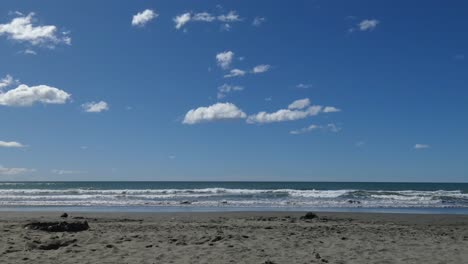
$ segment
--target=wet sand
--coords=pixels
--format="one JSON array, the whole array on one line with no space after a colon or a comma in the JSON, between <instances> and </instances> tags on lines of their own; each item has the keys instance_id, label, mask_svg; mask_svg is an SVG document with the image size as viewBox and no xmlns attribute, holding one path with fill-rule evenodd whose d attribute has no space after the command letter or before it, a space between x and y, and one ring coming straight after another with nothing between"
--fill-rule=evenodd
<instances>
[{"instance_id":1,"label":"wet sand","mask_svg":"<svg viewBox=\"0 0 468 264\"><path fill-rule=\"evenodd\" d=\"M313 219L300 219L305 213L279 212L170 213L69 213L68 218L60 218L61 212L0 212L0 263L132 263L335 263L468 263L468 215L421 215L354 213L317 213L318 217ZM25 228L25 225L37 221L82 221L87 221L90 229L78 232L51 232Z\"/></svg>"}]
</instances>

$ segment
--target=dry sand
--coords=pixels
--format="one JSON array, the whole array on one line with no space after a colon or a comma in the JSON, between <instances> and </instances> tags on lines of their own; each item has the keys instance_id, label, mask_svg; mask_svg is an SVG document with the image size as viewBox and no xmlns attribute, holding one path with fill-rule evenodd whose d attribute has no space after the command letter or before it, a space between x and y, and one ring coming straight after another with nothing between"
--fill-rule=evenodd
<instances>
[{"instance_id":1,"label":"dry sand","mask_svg":"<svg viewBox=\"0 0 468 264\"><path fill-rule=\"evenodd\" d=\"M60 213L28 212L18 213L1 212L0 217L0 263L81 263L269 263L456 263L468 263L468 216L446 215L433 215L318 213L319 219L305 220L300 218L304 213L252 212L224 213L71 213L65 221L71 222L75 221L74 217L82 217L89 222L90 230L73 233L69 232L54 232L26 229L25 224L35 221L64 221L59 217Z\"/></svg>"}]
</instances>

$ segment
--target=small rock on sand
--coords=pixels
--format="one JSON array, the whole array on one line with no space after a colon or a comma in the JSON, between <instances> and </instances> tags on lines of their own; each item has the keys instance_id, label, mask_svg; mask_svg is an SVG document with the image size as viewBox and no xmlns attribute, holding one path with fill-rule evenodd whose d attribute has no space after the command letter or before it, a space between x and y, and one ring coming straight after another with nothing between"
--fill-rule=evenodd
<instances>
[{"instance_id":1,"label":"small rock on sand","mask_svg":"<svg viewBox=\"0 0 468 264\"><path fill-rule=\"evenodd\" d=\"M305 219L307 220L314 219L318 217L315 213L311 212L307 212L309 213L306 213L306 215L301 217L301 219Z\"/></svg>"},{"instance_id":2,"label":"small rock on sand","mask_svg":"<svg viewBox=\"0 0 468 264\"><path fill-rule=\"evenodd\" d=\"M66 222L33 222L25 225L25 229L38 230L50 232L77 232L84 231L89 229L89 226L87 221L75 221L70 223Z\"/></svg>"}]
</instances>

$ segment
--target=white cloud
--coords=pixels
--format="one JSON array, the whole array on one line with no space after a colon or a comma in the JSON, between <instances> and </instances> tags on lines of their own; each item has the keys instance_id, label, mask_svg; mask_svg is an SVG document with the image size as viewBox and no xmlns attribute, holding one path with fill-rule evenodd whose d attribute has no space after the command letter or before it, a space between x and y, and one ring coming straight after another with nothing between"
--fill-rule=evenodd
<instances>
[{"instance_id":1,"label":"white cloud","mask_svg":"<svg viewBox=\"0 0 468 264\"><path fill-rule=\"evenodd\" d=\"M50 171L52 172L52 173L60 175L77 174L82 174L86 173L85 171L73 170L54 169Z\"/></svg>"},{"instance_id":2,"label":"white cloud","mask_svg":"<svg viewBox=\"0 0 468 264\"><path fill-rule=\"evenodd\" d=\"M264 23L267 20L263 17L255 17L252 23L253 26L257 26L257 27Z\"/></svg>"},{"instance_id":3,"label":"white cloud","mask_svg":"<svg viewBox=\"0 0 468 264\"><path fill-rule=\"evenodd\" d=\"M253 68L252 73L254 73L254 74L267 72L271 67L272 66L265 64L261 64L263 65L258 65Z\"/></svg>"},{"instance_id":4,"label":"white cloud","mask_svg":"<svg viewBox=\"0 0 468 264\"><path fill-rule=\"evenodd\" d=\"M324 126L322 125L314 125L314 124L307 127L296 130L294 130L290 131L290 134L294 134L294 135L307 133L312 131L319 130L335 132L335 133L340 131L341 129L336 125L332 123L331 123Z\"/></svg>"},{"instance_id":5,"label":"white cloud","mask_svg":"<svg viewBox=\"0 0 468 264\"><path fill-rule=\"evenodd\" d=\"M236 22L241 21L241 19L238 14L234 11L230 11L229 13L224 15L220 15L218 16L218 20L222 22Z\"/></svg>"},{"instance_id":6,"label":"white cloud","mask_svg":"<svg viewBox=\"0 0 468 264\"><path fill-rule=\"evenodd\" d=\"M58 33L57 27L53 25L37 26L33 25L34 19L34 13L30 13L26 16L20 13L16 14L20 16L15 18L7 24L0 24L0 35L6 35L10 39L21 42L26 42L32 45L45 46L51 48L58 44L64 44L71 45L71 38L69 37L67 32Z\"/></svg>"},{"instance_id":7,"label":"white cloud","mask_svg":"<svg viewBox=\"0 0 468 264\"><path fill-rule=\"evenodd\" d=\"M240 109L235 105L231 103L217 103L207 107L201 107L191 110L187 112L183 121L184 124L195 124L205 122L221 120L234 119L241 119L246 118L246 114Z\"/></svg>"},{"instance_id":8,"label":"white cloud","mask_svg":"<svg viewBox=\"0 0 468 264\"><path fill-rule=\"evenodd\" d=\"M4 77L5 78L0 79L0 90L9 86L19 83L19 81L18 80L14 80L12 76L8 74Z\"/></svg>"},{"instance_id":9,"label":"white cloud","mask_svg":"<svg viewBox=\"0 0 468 264\"><path fill-rule=\"evenodd\" d=\"M142 12L140 12L133 16L132 23L133 26L143 26L149 22L150 21L158 17L159 15L154 11L150 9L147 9Z\"/></svg>"},{"instance_id":10,"label":"white cloud","mask_svg":"<svg viewBox=\"0 0 468 264\"><path fill-rule=\"evenodd\" d=\"M210 13L204 12L200 12L202 13L197 13L193 15L192 19L195 21L210 22L214 21L216 18L212 15Z\"/></svg>"},{"instance_id":11,"label":"white cloud","mask_svg":"<svg viewBox=\"0 0 468 264\"><path fill-rule=\"evenodd\" d=\"M312 125L308 126L308 127L297 130L290 131L290 134L295 134L293 135L301 134L309 132L316 130L320 128L320 126L315 125Z\"/></svg>"},{"instance_id":12,"label":"white cloud","mask_svg":"<svg viewBox=\"0 0 468 264\"><path fill-rule=\"evenodd\" d=\"M36 171L34 169L22 168L7 168L0 165L0 175L5 175L9 176L23 174L32 172Z\"/></svg>"},{"instance_id":13,"label":"white cloud","mask_svg":"<svg viewBox=\"0 0 468 264\"><path fill-rule=\"evenodd\" d=\"M37 55L37 52L31 49L25 49L23 52L23 54L30 55Z\"/></svg>"},{"instance_id":14,"label":"white cloud","mask_svg":"<svg viewBox=\"0 0 468 264\"><path fill-rule=\"evenodd\" d=\"M243 76L247 73L245 71L238 69L232 69L229 74L224 75L225 78L238 77Z\"/></svg>"},{"instance_id":15,"label":"white cloud","mask_svg":"<svg viewBox=\"0 0 468 264\"><path fill-rule=\"evenodd\" d=\"M310 116L314 116L319 114L322 108L321 106L311 106L306 109L302 110L281 109L275 112L271 113L264 112L260 112L254 115L250 115L247 120L247 123L268 123L279 122L292 121L306 118Z\"/></svg>"},{"instance_id":16,"label":"white cloud","mask_svg":"<svg viewBox=\"0 0 468 264\"><path fill-rule=\"evenodd\" d=\"M307 89L312 87L312 85L310 84L305 84L301 83L297 85L296 84L296 88L303 89Z\"/></svg>"},{"instance_id":17,"label":"white cloud","mask_svg":"<svg viewBox=\"0 0 468 264\"><path fill-rule=\"evenodd\" d=\"M221 28L221 31L230 31L231 27L231 25L227 23L223 24L222 24L220 28Z\"/></svg>"},{"instance_id":18,"label":"white cloud","mask_svg":"<svg viewBox=\"0 0 468 264\"><path fill-rule=\"evenodd\" d=\"M0 141L0 148L20 148L25 147L24 145L18 142L10 141L12 142Z\"/></svg>"},{"instance_id":19,"label":"white cloud","mask_svg":"<svg viewBox=\"0 0 468 264\"><path fill-rule=\"evenodd\" d=\"M379 21L375 19L369 19L371 20L366 19L366 20L361 21L358 25L359 30L362 31L371 31L375 29L380 22L381 21Z\"/></svg>"},{"instance_id":20,"label":"white cloud","mask_svg":"<svg viewBox=\"0 0 468 264\"><path fill-rule=\"evenodd\" d=\"M82 108L83 108L85 112L94 113L96 113L109 110L109 106L108 105L105 101L100 101L98 102L90 102L83 104L82 103Z\"/></svg>"},{"instance_id":21,"label":"white cloud","mask_svg":"<svg viewBox=\"0 0 468 264\"><path fill-rule=\"evenodd\" d=\"M63 104L70 99L71 95L64 91L57 88L44 85L32 86L30 87L24 84L20 84L17 88L9 90L3 93L0 92L0 105L9 106L30 106L35 103L52 104Z\"/></svg>"},{"instance_id":22,"label":"white cloud","mask_svg":"<svg viewBox=\"0 0 468 264\"><path fill-rule=\"evenodd\" d=\"M234 86L226 84L221 85L223 86L218 87L218 91L217 98L220 99L226 97L226 96L228 93L238 91L242 91L244 88L240 86Z\"/></svg>"},{"instance_id":23,"label":"white cloud","mask_svg":"<svg viewBox=\"0 0 468 264\"><path fill-rule=\"evenodd\" d=\"M223 29L228 31L230 29L230 25L228 23L241 21L242 20L239 16L235 11L231 11L227 14L224 14L217 16L211 14L207 12L201 12L197 13L187 12L177 16L173 18L175 25L176 29L180 29L188 23L191 22L206 22L208 23L218 21L224 23L222 26Z\"/></svg>"},{"instance_id":24,"label":"white cloud","mask_svg":"<svg viewBox=\"0 0 468 264\"><path fill-rule=\"evenodd\" d=\"M288 109L302 109L310 105L310 100L307 98L303 99L300 99L293 102L288 106Z\"/></svg>"},{"instance_id":25,"label":"white cloud","mask_svg":"<svg viewBox=\"0 0 468 264\"><path fill-rule=\"evenodd\" d=\"M331 123L329 124L327 124L326 127L323 128L332 132L338 132L342 129L335 124Z\"/></svg>"},{"instance_id":26,"label":"white cloud","mask_svg":"<svg viewBox=\"0 0 468 264\"><path fill-rule=\"evenodd\" d=\"M173 20L174 21L176 25L175 24L176 29L180 29L182 27L191 20L191 14L187 12L188 13L185 13L175 17Z\"/></svg>"},{"instance_id":27,"label":"white cloud","mask_svg":"<svg viewBox=\"0 0 468 264\"><path fill-rule=\"evenodd\" d=\"M331 106L326 106L323 110L324 113L329 113L340 112L341 110L335 107Z\"/></svg>"},{"instance_id":28,"label":"white cloud","mask_svg":"<svg viewBox=\"0 0 468 264\"><path fill-rule=\"evenodd\" d=\"M426 144L415 144L414 149L426 149L430 148L430 146Z\"/></svg>"},{"instance_id":29,"label":"white cloud","mask_svg":"<svg viewBox=\"0 0 468 264\"><path fill-rule=\"evenodd\" d=\"M230 66L234 57L234 52L230 51L226 51L224 52L219 53L216 55L216 59L219 66L224 69L228 69Z\"/></svg>"},{"instance_id":30,"label":"white cloud","mask_svg":"<svg viewBox=\"0 0 468 264\"><path fill-rule=\"evenodd\" d=\"M277 111L272 113L268 113L264 111L251 115L247 119L247 123L268 123L277 122L292 121L306 118L312 116L318 115L319 113L323 112L323 107L319 105L310 105L310 100L307 98L303 99L297 100L289 104L288 109L281 109Z\"/></svg>"},{"instance_id":31,"label":"white cloud","mask_svg":"<svg viewBox=\"0 0 468 264\"><path fill-rule=\"evenodd\" d=\"M355 143L355 146L358 147L362 147L367 143L364 141L359 141Z\"/></svg>"}]
</instances>

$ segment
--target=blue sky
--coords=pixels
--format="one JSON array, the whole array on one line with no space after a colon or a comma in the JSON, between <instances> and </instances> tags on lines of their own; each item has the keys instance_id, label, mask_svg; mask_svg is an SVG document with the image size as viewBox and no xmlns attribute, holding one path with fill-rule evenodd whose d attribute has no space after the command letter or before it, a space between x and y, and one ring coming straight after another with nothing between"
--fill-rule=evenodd
<instances>
[{"instance_id":1,"label":"blue sky","mask_svg":"<svg viewBox=\"0 0 468 264\"><path fill-rule=\"evenodd\" d=\"M411 1L121 1L31 1L4 0L0 5L0 180L265 180L300 181L468 181L468 126L466 120L468 109L468 66L467 3L463 1L426 1L422 4Z\"/></svg>"}]
</instances>

